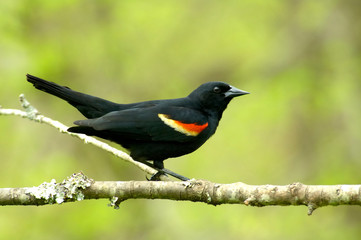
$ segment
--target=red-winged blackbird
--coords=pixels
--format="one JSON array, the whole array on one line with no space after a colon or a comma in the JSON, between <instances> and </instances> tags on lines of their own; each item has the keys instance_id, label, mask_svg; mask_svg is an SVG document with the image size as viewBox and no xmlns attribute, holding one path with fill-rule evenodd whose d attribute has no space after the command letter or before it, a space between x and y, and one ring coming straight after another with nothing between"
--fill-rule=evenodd
<instances>
[{"instance_id":1,"label":"red-winged blackbird","mask_svg":"<svg viewBox=\"0 0 361 240\"><path fill-rule=\"evenodd\" d=\"M88 119L75 121L76 126L68 128L68 132L80 133L113 141L128 149L132 158L142 162L182 180L189 180L187 178L172 172L164 167L163 161L168 158L178 157L193 152L206 142L215 132L224 111L232 98L249 93L222 82L212 82L204 83L185 98L149 101L127 104L118 104L96 97L81 93L31 75L27 74L27 81L31 82L36 88L65 100L80 111ZM153 161L153 166L146 161Z\"/></svg>"}]
</instances>

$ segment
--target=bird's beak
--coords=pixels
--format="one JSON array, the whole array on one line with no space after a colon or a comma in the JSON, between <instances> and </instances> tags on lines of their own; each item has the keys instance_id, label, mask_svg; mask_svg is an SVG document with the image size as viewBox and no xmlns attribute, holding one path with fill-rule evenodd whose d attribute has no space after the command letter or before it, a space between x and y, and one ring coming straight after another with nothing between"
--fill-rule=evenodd
<instances>
[{"instance_id":1,"label":"bird's beak","mask_svg":"<svg viewBox=\"0 0 361 240\"><path fill-rule=\"evenodd\" d=\"M232 86L231 85L231 89L229 89L225 94L226 99L228 97L235 97L248 94L250 93L236 88Z\"/></svg>"}]
</instances>

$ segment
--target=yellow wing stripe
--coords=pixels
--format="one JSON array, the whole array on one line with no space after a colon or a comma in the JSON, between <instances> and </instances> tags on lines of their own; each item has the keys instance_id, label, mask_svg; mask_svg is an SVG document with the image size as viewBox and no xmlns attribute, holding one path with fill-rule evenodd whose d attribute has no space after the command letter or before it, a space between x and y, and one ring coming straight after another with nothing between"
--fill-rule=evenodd
<instances>
[{"instance_id":1,"label":"yellow wing stripe","mask_svg":"<svg viewBox=\"0 0 361 240\"><path fill-rule=\"evenodd\" d=\"M195 123L183 123L183 122L171 119L168 115L164 114L158 114L158 116L165 124L169 126L175 130L184 134L188 136L196 136L204 130L208 125L208 123L207 123L200 125L199 125Z\"/></svg>"}]
</instances>

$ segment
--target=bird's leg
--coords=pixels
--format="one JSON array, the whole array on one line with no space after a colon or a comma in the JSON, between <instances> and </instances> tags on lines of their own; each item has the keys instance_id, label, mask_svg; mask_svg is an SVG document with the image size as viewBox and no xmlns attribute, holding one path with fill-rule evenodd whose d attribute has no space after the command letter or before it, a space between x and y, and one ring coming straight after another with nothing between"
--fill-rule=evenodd
<instances>
[{"instance_id":1,"label":"bird's leg","mask_svg":"<svg viewBox=\"0 0 361 240\"><path fill-rule=\"evenodd\" d=\"M164 165L163 161L153 161L153 165L152 168L156 169L158 172L152 175L150 179L148 180L153 181L158 181L162 180L160 178L161 175L167 175L161 170L164 169Z\"/></svg>"},{"instance_id":2,"label":"bird's leg","mask_svg":"<svg viewBox=\"0 0 361 240\"><path fill-rule=\"evenodd\" d=\"M167 174L173 176L173 177L183 181L187 181L190 180L190 179L184 176L178 174L170 170L164 168L164 164L163 161L154 161L154 163L152 164L146 161L142 162L148 166L153 168L158 171L157 173L151 176L150 181L159 181L160 179L159 177L163 174Z\"/></svg>"}]
</instances>

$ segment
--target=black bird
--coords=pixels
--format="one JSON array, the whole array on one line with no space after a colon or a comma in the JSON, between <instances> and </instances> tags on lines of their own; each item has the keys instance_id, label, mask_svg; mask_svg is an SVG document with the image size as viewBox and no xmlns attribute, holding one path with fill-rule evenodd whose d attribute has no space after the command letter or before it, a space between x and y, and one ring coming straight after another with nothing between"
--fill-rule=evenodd
<instances>
[{"instance_id":1,"label":"black bird","mask_svg":"<svg viewBox=\"0 0 361 240\"><path fill-rule=\"evenodd\" d=\"M95 136L115 142L129 150L131 157L135 160L140 161L158 170L160 174L167 173L182 180L189 180L189 179L164 168L163 161L168 158L178 157L193 152L205 143L215 132L224 111L231 100L235 97L249 93L222 82L208 82L201 85L186 97L174 99L148 101L128 104L119 104L93 96L78 92L43 79L27 74L27 80L38 89L63 99L76 108L88 119L75 121L76 126L68 128L69 132L85 134L91 136ZM148 162L153 160L153 165Z\"/></svg>"}]
</instances>

